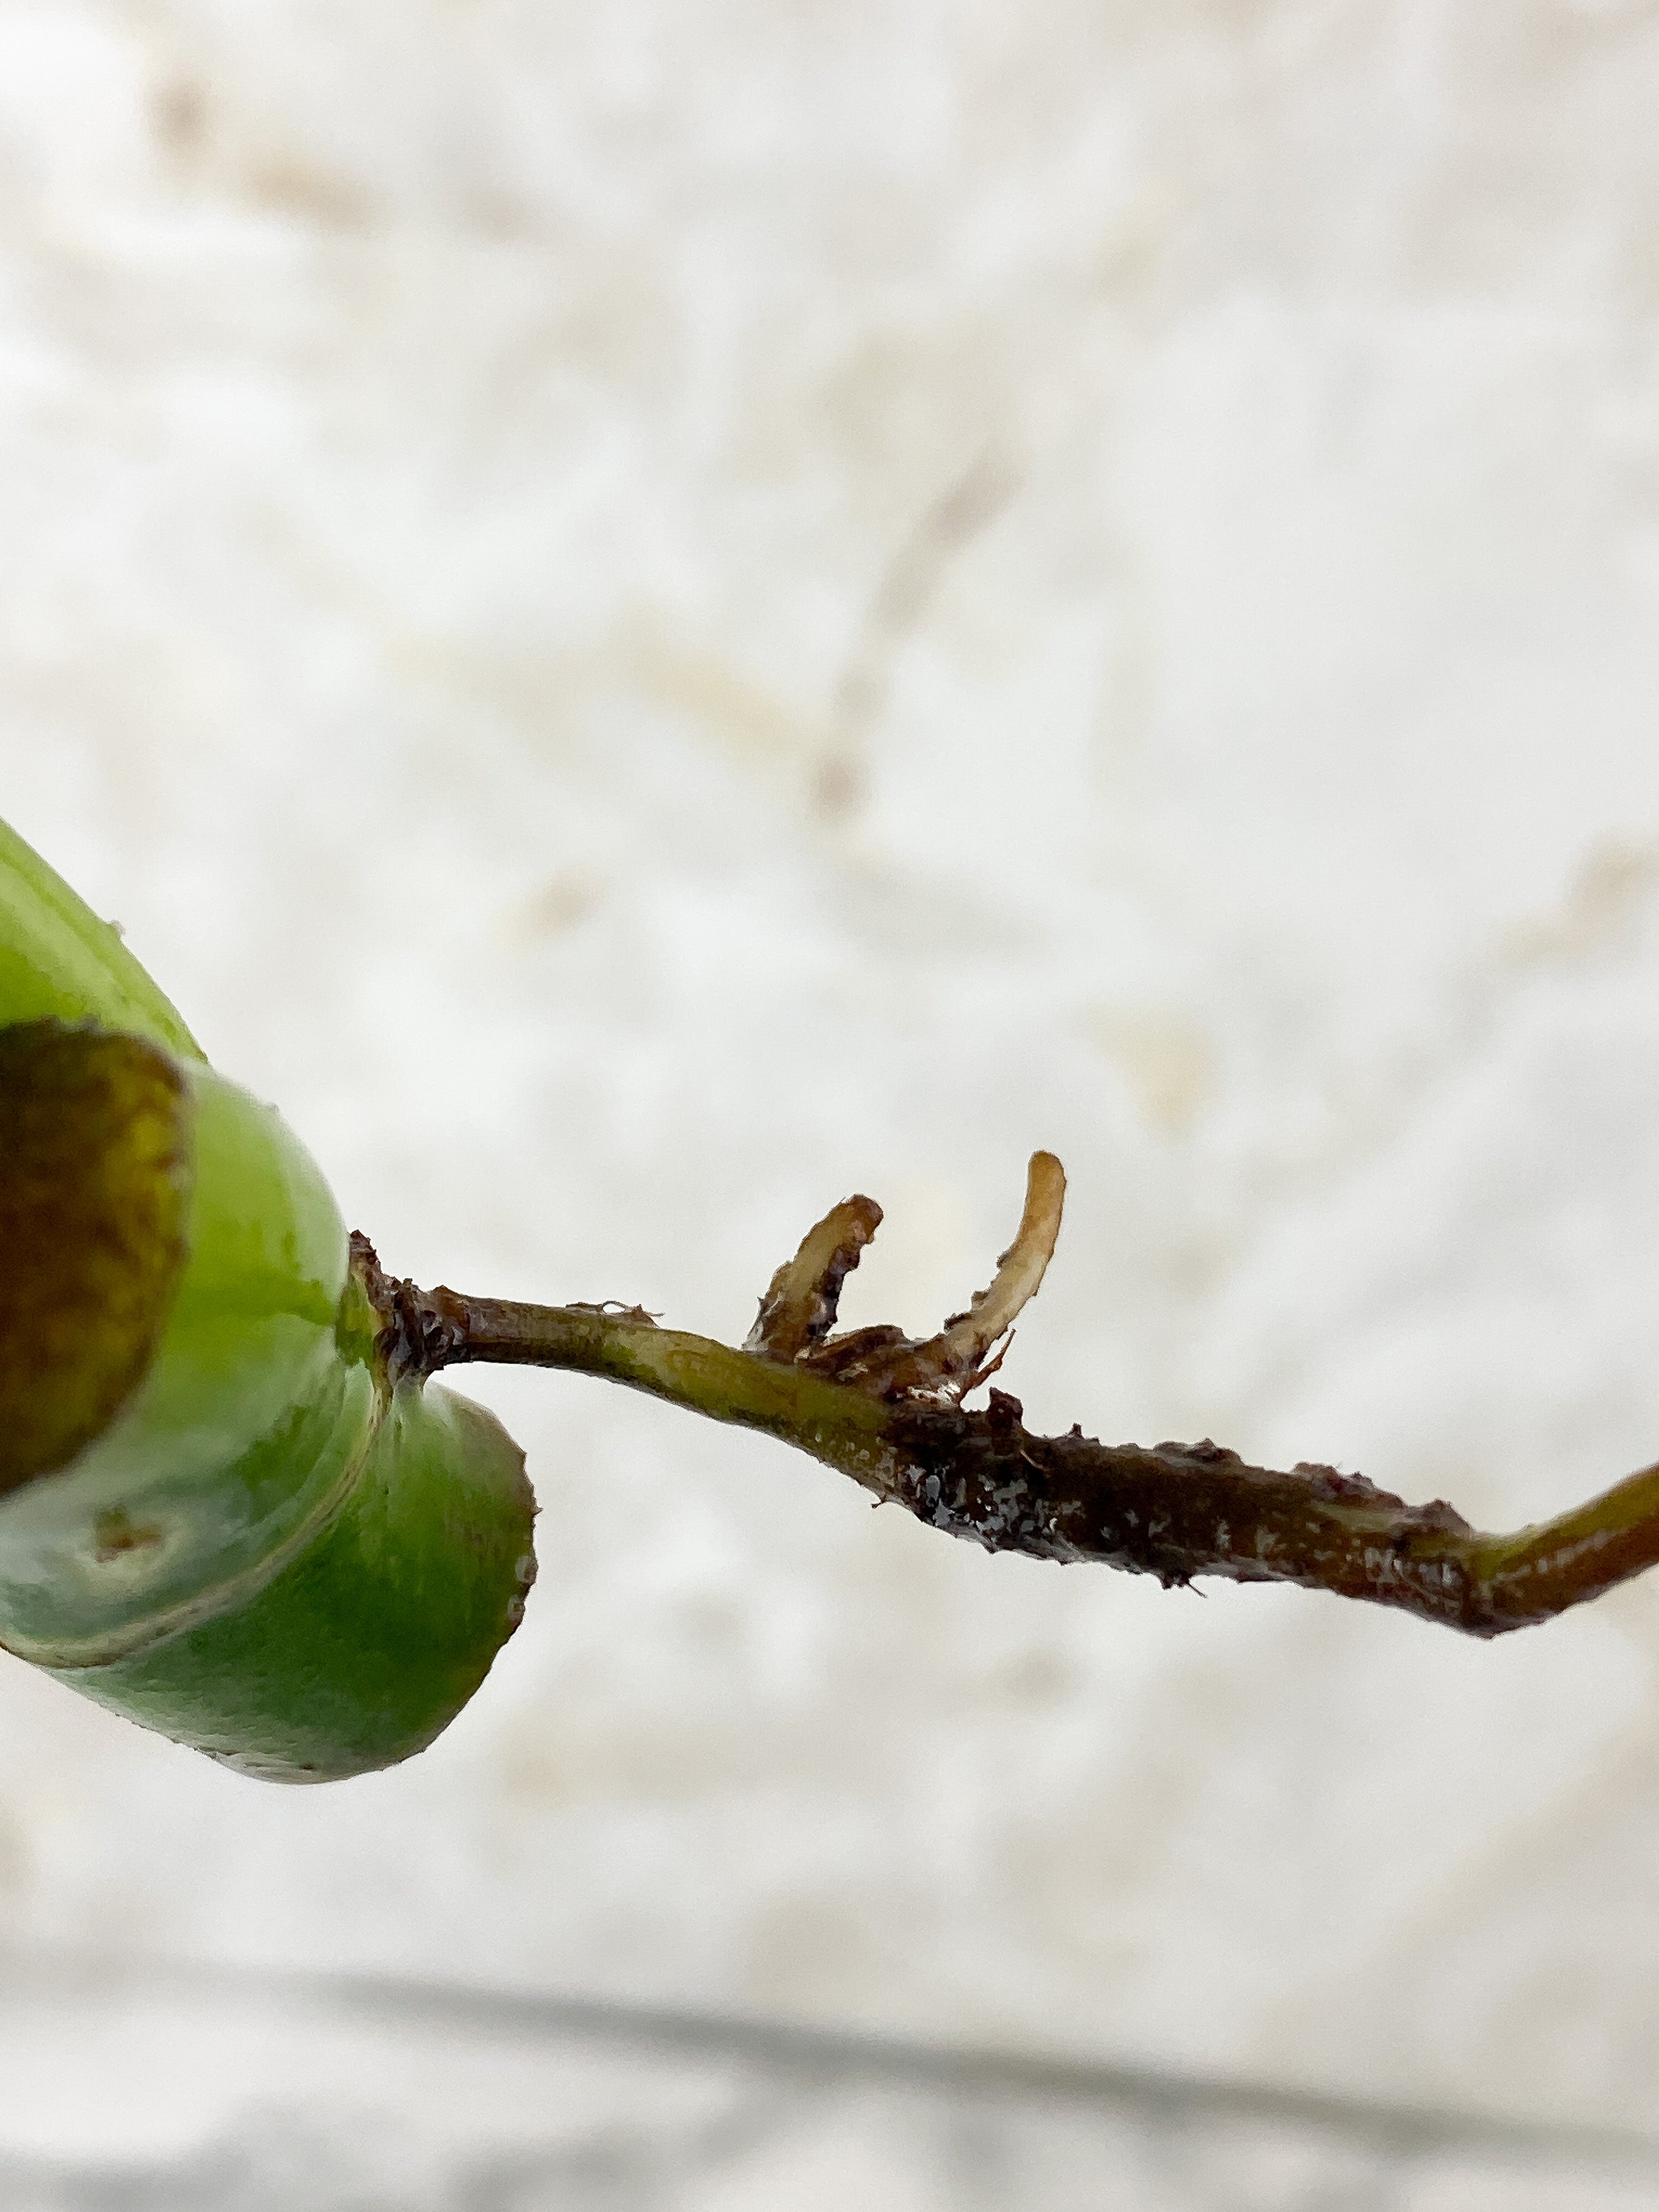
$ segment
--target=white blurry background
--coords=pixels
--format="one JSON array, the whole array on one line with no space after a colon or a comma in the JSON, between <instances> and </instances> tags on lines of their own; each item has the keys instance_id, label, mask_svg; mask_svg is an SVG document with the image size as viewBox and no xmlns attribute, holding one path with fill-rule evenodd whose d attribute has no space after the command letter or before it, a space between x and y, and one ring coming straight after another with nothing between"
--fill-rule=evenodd
<instances>
[{"instance_id":1,"label":"white blurry background","mask_svg":"<svg viewBox=\"0 0 1659 2212\"><path fill-rule=\"evenodd\" d=\"M394 1270L508 1295L624 1298L728 1337L811 1218L854 1188L889 1212L846 1312L932 1326L987 1276L1039 1142L1062 1153L1073 1188L1060 1254L1005 1373L1035 1424L1144 1441L1208 1434L1270 1463L1322 1456L1500 1527L1551 1511L1659 1451L1659 9L1639 0L766 0L236 4L236 0L3 0L0 32L0 806L153 966L218 1063L282 1104ZM1648 2124L1659 2058L1659 1584L1487 1648L1328 1598L1211 1585L1202 1596L953 1545L779 1450L574 1379L474 1375L530 1451L544 1566L526 1622L472 1707L429 1754L386 1777L292 1794L229 1777L9 1664L0 1680L0 1919L16 1942L554 1990L1201 2069L1556 2118Z\"/></svg>"}]
</instances>

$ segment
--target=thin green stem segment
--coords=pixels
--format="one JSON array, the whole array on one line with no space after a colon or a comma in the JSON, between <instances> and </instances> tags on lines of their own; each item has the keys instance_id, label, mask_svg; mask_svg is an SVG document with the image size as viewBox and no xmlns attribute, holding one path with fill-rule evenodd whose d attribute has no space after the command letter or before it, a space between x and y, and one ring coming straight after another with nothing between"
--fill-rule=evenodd
<instances>
[{"instance_id":1,"label":"thin green stem segment","mask_svg":"<svg viewBox=\"0 0 1659 2212\"><path fill-rule=\"evenodd\" d=\"M1523 1626L1551 1617L1659 1564L1659 1463L1635 1472L1587 1503L1508 1536L1480 1538L1473 1566L1491 1592L1492 1604L1505 1626Z\"/></svg>"},{"instance_id":2,"label":"thin green stem segment","mask_svg":"<svg viewBox=\"0 0 1659 2212\"><path fill-rule=\"evenodd\" d=\"M1025 1217L994 1285L936 1337L917 1345L891 1328L829 1335L840 1287L881 1217L870 1200L850 1199L817 1225L774 1279L744 1348L659 1327L640 1309L522 1304L389 1281L360 1238L356 1261L384 1324L381 1347L392 1371L419 1376L466 1361L527 1364L600 1376L708 1417L765 1432L852 1477L881 1501L900 1503L927 1524L985 1547L1065 1562L1092 1560L1182 1585L1200 1576L1289 1583L1387 1605L1484 1638L1544 1621L1659 1562L1659 1464L1553 1520L1503 1536L1476 1531L1443 1500L1413 1507L1360 1477L1304 1462L1285 1473L1256 1467L1215 1443L1105 1446L1074 1430L1057 1438L1027 1432L1018 1401L994 1389L986 1410L966 1410L960 1399L997 1364L988 1354L1039 1283L1058 1228L1064 1177L1049 1154L1034 1158Z\"/></svg>"}]
</instances>

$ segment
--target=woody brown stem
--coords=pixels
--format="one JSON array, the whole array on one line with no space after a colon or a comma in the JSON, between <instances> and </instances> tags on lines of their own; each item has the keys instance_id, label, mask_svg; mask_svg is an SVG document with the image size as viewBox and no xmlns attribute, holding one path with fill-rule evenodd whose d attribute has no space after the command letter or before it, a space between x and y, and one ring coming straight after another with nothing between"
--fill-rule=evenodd
<instances>
[{"instance_id":1,"label":"woody brown stem","mask_svg":"<svg viewBox=\"0 0 1659 2212\"><path fill-rule=\"evenodd\" d=\"M717 1419L759 1430L810 1454L946 1534L1061 1563L1091 1560L1183 1585L1201 1576L1289 1583L1384 1604L1485 1638L1549 1619L1659 1562L1659 1465L1642 1470L1584 1505L1508 1536L1478 1532L1443 1500L1414 1507L1360 1477L1307 1462L1284 1472L1255 1467L1214 1443L1105 1446L1074 1430L1057 1438L1029 1433L1018 1401L993 1389L986 1410L967 1410L959 1401L998 1364L992 1350L1040 1283L1058 1228L1065 1179L1050 1155L1035 1157L1024 1220L992 1287L937 1335L918 1345L892 1328L828 1336L841 1285L881 1218L872 1200L850 1199L824 1218L774 1279L744 1348L659 1327L638 1308L538 1305L419 1289L382 1274L366 1241L355 1239L359 1275L383 1317L382 1349L394 1376L480 1361L561 1368L602 1376Z\"/></svg>"}]
</instances>

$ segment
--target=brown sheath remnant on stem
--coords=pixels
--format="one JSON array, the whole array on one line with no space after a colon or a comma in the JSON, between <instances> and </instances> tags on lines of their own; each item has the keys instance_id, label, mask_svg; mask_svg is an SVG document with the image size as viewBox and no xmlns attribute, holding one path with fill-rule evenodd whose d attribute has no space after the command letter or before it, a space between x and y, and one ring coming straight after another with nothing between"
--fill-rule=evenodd
<instances>
[{"instance_id":1,"label":"brown sheath remnant on stem","mask_svg":"<svg viewBox=\"0 0 1659 2212\"><path fill-rule=\"evenodd\" d=\"M1256 1468L1216 1443L1105 1446L1081 1434L1041 1437L1024 1430L1019 1401L994 1389L985 1411L964 1409L960 1400L998 1368L1015 1318L1039 1286L1059 1231L1065 1176L1052 1154L1033 1156L1022 1224L989 1289L922 1343L886 1327L831 1334L841 1288L882 1218L870 1199L850 1198L827 1215L773 1279L744 1347L659 1328L637 1307L534 1305L430 1291L384 1275L366 1239L353 1238L355 1265L385 1323L380 1344L394 1381L476 1360L536 1365L600 1375L718 1419L759 1430L804 1450L948 1534L1060 1562L1093 1560L1182 1585L1200 1576L1290 1583L1392 1606L1483 1638L1549 1619L1659 1562L1659 1464L1638 1472L1584 1505L1508 1536L1480 1533L1443 1500L1413 1507L1360 1477L1304 1462L1286 1473Z\"/></svg>"}]
</instances>

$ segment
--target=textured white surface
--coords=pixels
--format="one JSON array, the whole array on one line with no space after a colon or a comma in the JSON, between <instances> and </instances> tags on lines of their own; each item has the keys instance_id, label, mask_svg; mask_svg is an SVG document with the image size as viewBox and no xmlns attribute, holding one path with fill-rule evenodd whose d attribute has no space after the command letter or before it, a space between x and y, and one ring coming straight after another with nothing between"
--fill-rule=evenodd
<instances>
[{"instance_id":1,"label":"textured white surface","mask_svg":"<svg viewBox=\"0 0 1659 2212\"><path fill-rule=\"evenodd\" d=\"M60 1962L46 1982L9 1954L0 2001L0 2203L9 2212L841 2212L850 2204L891 2212L1086 2212L1121 2203L1138 2212L1639 2212L1654 2203L1655 2159L1632 2146L1282 2099L1092 2072L1023 2080L1006 2064L964 2073L913 2052L804 2033L790 2044L665 2021L631 2022L597 2008L458 2002L441 1992L273 1985L213 1972L88 1973Z\"/></svg>"},{"instance_id":2,"label":"textured white surface","mask_svg":"<svg viewBox=\"0 0 1659 2212\"><path fill-rule=\"evenodd\" d=\"M848 1316L931 1323L985 1276L1040 1141L1073 1175L1062 1252L1006 1371L1035 1422L1147 1441L1207 1433L1270 1462L1322 1456L1503 1526L1560 1505L1659 1449L1659 13L1632 0L1111 0L1111 5L461 5L8 4L0 14L0 809L131 936L223 1066L281 1102L394 1269L508 1294L636 1298L679 1323L729 1334L808 1220L853 1187L889 1209ZM15 1936L575 1989L1171 2061L1558 2116L1649 2121L1659 2037L1659 1587L1486 1649L1331 1600L1218 1588L1205 1599L952 1546L768 1448L571 1380L478 1380L522 1438L544 1498L542 1580L525 1627L472 1709L430 1754L392 1776L292 1796L235 1780L9 1668L0 1682L0 1913Z\"/></svg>"}]
</instances>

